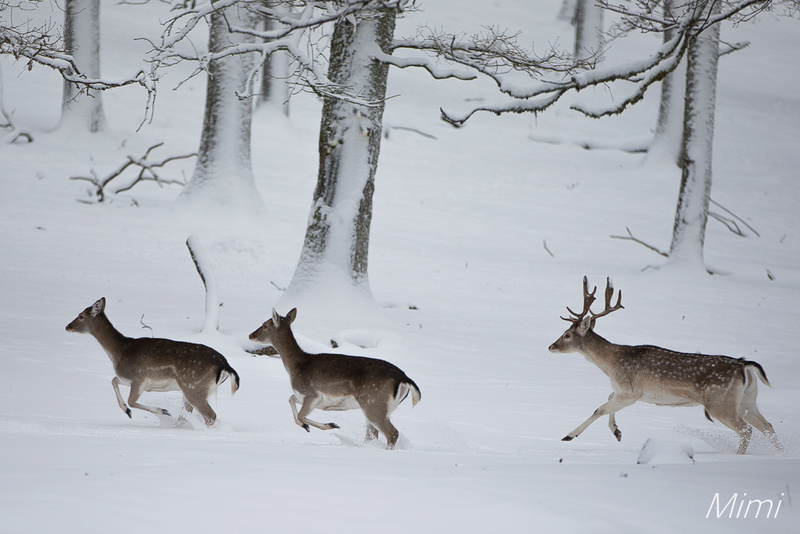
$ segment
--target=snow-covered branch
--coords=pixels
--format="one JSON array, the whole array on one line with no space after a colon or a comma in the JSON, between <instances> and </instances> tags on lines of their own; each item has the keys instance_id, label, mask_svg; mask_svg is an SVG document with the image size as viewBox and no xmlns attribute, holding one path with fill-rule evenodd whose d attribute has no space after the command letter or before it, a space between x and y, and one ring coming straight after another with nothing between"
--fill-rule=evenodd
<instances>
[{"instance_id":1,"label":"snow-covered branch","mask_svg":"<svg viewBox=\"0 0 800 534\"><path fill-rule=\"evenodd\" d=\"M337 87L330 83L325 72L326 61L322 54L324 47L302 39L308 36L308 32L367 9L386 8L402 11L412 4L411 0L342 0L335 2L316 0L276 0L269 2L261 0L218 0L214 2L198 2L190 8L184 8L165 23L160 42L151 42L153 48L150 59L154 74L158 69L186 61L196 62L196 67L193 76L207 69L211 62L234 55L256 53L260 58L256 66L255 73L269 55L278 50L286 51L294 60L297 67L298 85L323 95L359 100L358 96L348 94L347 88ZM229 23L228 32L249 35L256 38L256 42L246 44L234 43L211 52L195 47L190 38L191 32L214 12L221 12L226 8L247 9L257 13L266 20L274 21L264 29L245 28Z\"/></svg>"},{"instance_id":2,"label":"snow-covered branch","mask_svg":"<svg viewBox=\"0 0 800 534\"><path fill-rule=\"evenodd\" d=\"M49 21L35 26L28 17L22 16L23 23L15 24L13 12L18 6L3 5L1 11L8 10L0 20L0 55L8 55L19 61L26 61L26 70L31 70L38 64L58 72L65 80L72 83L86 91L91 90L102 91L132 85L140 85L148 91L148 109L152 105L155 88L153 81L145 71L141 70L131 76L114 80L90 77L81 72L73 56L64 51L61 27Z\"/></svg>"},{"instance_id":3,"label":"snow-covered branch","mask_svg":"<svg viewBox=\"0 0 800 534\"><path fill-rule=\"evenodd\" d=\"M622 21L614 30L618 36L634 29L659 32L672 31L674 36L643 60L597 68L589 61L580 63L568 54L552 49L542 57L519 46L515 36L488 27L486 33L469 37L441 34L424 27L416 38L399 42L396 47L422 50L494 81L500 90L501 98L490 104L473 107L465 112L458 113L442 110L443 119L458 127L480 110L497 114L543 111L568 92L621 81L630 84L626 95L615 102L593 105L573 104L572 108L593 117L617 114L641 100L648 88L675 69L684 55L691 40L706 29L724 20L746 20L765 8L769 3L762 0L741 0L725 3L718 14L709 16L705 8L711 0L696 0L683 6L678 15L666 16L656 11L661 2L644 0L631 4L611 4L606 0L599 0L602 7L622 14Z\"/></svg>"}]
</instances>

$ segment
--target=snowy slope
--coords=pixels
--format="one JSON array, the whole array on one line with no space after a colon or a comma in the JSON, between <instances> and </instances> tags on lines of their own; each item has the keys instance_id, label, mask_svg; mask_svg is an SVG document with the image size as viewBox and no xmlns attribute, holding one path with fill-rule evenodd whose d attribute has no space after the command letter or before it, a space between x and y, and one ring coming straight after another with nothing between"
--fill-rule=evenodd
<instances>
[{"instance_id":1,"label":"snowy slope","mask_svg":"<svg viewBox=\"0 0 800 534\"><path fill-rule=\"evenodd\" d=\"M392 417L402 434L398 451L361 443L365 426L359 412L328 413L341 430L304 432L291 421L287 375L278 359L250 356L241 349L249 333L265 320L291 278L300 251L315 181L319 104L307 94L293 99L291 119L262 109L253 120L254 175L268 212L263 219L242 221L181 219L170 209L179 187L142 184L104 204L85 204L87 183L67 179L94 170L101 176L154 143L164 141L163 155L196 151L204 96L203 79L194 78L173 92L179 73L163 81L154 121L137 132L144 97L133 88L103 95L110 132L100 136L51 130L59 120L60 81L51 74L2 59L5 108L36 137L33 144L0 145L0 359L5 367L0 400L0 532L370 532L795 532L800 516L796 502L800 484L800 368L794 338L795 303L800 299L800 219L797 215L800 118L795 53L800 45L798 22L763 14L756 22L723 29L723 40L751 40L751 47L721 59L713 198L748 221L761 235L738 238L714 220L709 222L705 260L726 276L699 276L645 267L662 259L639 245L609 238L630 231L662 249L668 248L680 175L670 166L616 150L587 151L563 140L596 139L613 143L650 136L659 99L655 91L623 117L593 122L560 107L538 117L477 115L458 131L439 120L437 109L492 95L490 83L434 82L421 72L392 71L384 141L376 184L369 278L379 312L323 296L300 303L295 329L302 344L318 351L334 337L371 346L343 345L349 352L390 359L419 383L423 400L413 409L405 402ZM617 343L653 343L677 350L721 353L758 360L774 385L760 390L759 405L787 449L780 455L758 434L746 456L735 456L737 437L730 429L706 421L700 409L634 405L617 415L624 439L618 444L602 419L569 444L559 440L608 398L608 378L579 355L553 355L546 349L564 330L564 306L579 306L582 275L599 285L609 275L624 293L625 309L600 321L597 332ZM173 420L135 411L130 420L116 407L110 383L114 371L95 340L63 331L67 323L100 296L108 297L107 314L120 331L132 336L156 336L204 342L224 353L243 381L234 398L224 386L212 403L220 418L214 428L176 428ZM401 21L397 34L409 34L420 23L472 31L487 23L524 28L523 41L570 43L570 28L555 21L559 1L533 11L525 0L469 2L455 15L437 1ZM104 73L122 76L146 46L129 40L154 29L165 7L103 4ZM184 243L190 232L198 235L208 253L223 301L220 334L203 334L204 291ZM781 504L778 517L707 517L716 496L722 509L736 493L736 502L769 499ZM694 463L636 462L647 439L694 449ZM144 395L177 412L181 401L177 393ZM622 58L638 53L647 37L618 42ZM191 175L191 160L170 165L174 178Z\"/></svg>"}]
</instances>

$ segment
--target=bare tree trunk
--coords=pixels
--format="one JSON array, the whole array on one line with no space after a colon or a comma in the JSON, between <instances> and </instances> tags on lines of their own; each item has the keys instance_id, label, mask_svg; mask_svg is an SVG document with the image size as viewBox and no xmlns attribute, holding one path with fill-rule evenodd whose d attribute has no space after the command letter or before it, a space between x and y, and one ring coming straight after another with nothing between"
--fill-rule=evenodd
<instances>
[{"instance_id":1,"label":"bare tree trunk","mask_svg":"<svg viewBox=\"0 0 800 534\"><path fill-rule=\"evenodd\" d=\"M65 0L65 26L64 30L65 52L73 56L77 67L83 75L93 79L100 79L100 0ZM63 81L62 114L59 129L70 123L94 133L105 128L105 120L100 90L87 90L71 82Z\"/></svg>"},{"instance_id":2,"label":"bare tree trunk","mask_svg":"<svg viewBox=\"0 0 800 534\"><path fill-rule=\"evenodd\" d=\"M289 68L291 59L288 53L282 50L278 50L271 53L265 60L263 64L258 104L271 106L282 111L284 115L289 116L290 112L289 102L290 94L288 82L290 74ZM277 22L268 18L265 22L266 29L270 30Z\"/></svg>"},{"instance_id":3,"label":"bare tree trunk","mask_svg":"<svg viewBox=\"0 0 800 534\"><path fill-rule=\"evenodd\" d=\"M201 210L215 210L230 214L243 215L263 212L263 204L255 186L251 163L251 135L252 105L250 80L249 76L255 67L256 56L253 52L229 56L211 61L209 65L203 126L197 161L192 177L177 200L182 207L190 205ZM244 8L235 5L212 13L209 34L209 51L216 52L236 44L249 44L255 41L252 35L229 32L229 26L255 29L258 16Z\"/></svg>"},{"instance_id":4,"label":"bare tree trunk","mask_svg":"<svg viewBox=\"0 0 800 534\"><path fill-rule=\"evenodd\" d=\"M328 79L369 104L360 104L337 98L325 97L320 130L318 179L304 243L299 262L286 294L290 296L307 291L309 287L326 288L333 284L345 285L370 293L367 269L374 183L380 148L388 66L373 59L371 52L377 46L385 53L390 53L396 18L395 10L387 8L361 10L351 18L343 18L336 23L332 40Z\"/></svg>"},{"instance_id":5,"label":"bare tree trunk","mask_svg":"<svg viewBox=\"0 0 800 534\"><path fill-rule=\"evenodd\" d=\"M653 141L648 152L648 159L664 157L674 162L676 166L680 165L681 146L683 138L683 99L685 95L686 79L686 62L682 61L678 67L667 75L661 83L661 96L658 117ZM663 10L666 19L670 19L676 10L675 0L664 0ZM664 42L671 40L675 33L675 29L664 32Z\"/></svg>"},{"instance_id":6,"label":"bare tree trunk","mask_svg":"<svg viewBox=\"0 0 800 534\"><path fill-rule=\"evenodd\" d=\"M574 55L577 60L583 60L598 57L601 52L603 41L604 10L592 0L577 0L574 20L575 32Z\"/></svg>"},{"instance_id":7,"label":"bare tree trunk","mask_svg":"<svg viewBox=\"0 0 800 534\"><path fill-rule=\"evenodd\" d=\"M718 22L700 33L689 46L688 55L683 144L681 159L682 178L668 263L683 263L704 267L703 252L712 181L712 159L720 28ZM718 2L712 2L710 16L717 14L719 7Z\"/></svg>"}]
</instances>

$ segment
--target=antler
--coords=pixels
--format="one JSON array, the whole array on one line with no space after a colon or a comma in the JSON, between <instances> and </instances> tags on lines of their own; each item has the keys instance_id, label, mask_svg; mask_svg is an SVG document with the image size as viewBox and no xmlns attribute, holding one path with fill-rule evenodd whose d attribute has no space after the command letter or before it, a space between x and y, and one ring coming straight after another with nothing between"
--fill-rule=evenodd
<instances>
[{"instance_id":1,"label":"antler","mask_svg":"<svg viewBox=\"0 0 800 534\"><path fill-rule=\"evenodd\" d=\"M594 295L597 289L596 285L591 292L588 291L588 279L584 275L583 282L584 308L580 314L574 312L568 306L567 309L572 317L568 318L561 317L562 319L576 324L581 322L587 314L591 312L590 307L596 299ZM601 312L597 314L592 313L591 317L593 326L595 320L600 317L607 315L619 309L624 309L621 303L621 290L619 291L617 302L614 306L611 306L611 301L613 297L614 289L613 284L608 276L607 279L607 286L605 290L605 309Z\"/></svg>"},{"instance_id":2,"label":"antler","mask_svg":"<svg viewBox=\"0 0 800 534\"><path fill-rule=\"evenodd\" d=\"M573 311L568 307L567 308L568 312L575 317L567 318L561 317L563 320L575 323L580 323L585 316L590 310L590 306L596 300L595 295L597 289L596 285L590 294L588 290L588 280L586 276L584 276L583 281L584 309L579 315Z\"/></svg>"},{"instance_id":3,"label":"antler","mask_svg":"<svg viewBox=\"0 0 800 534\"><path fill-rule=\"evenodd\" d=\"M613 296L614 290L613 284L609 277L607 277L607 286L605 292L605 310L598 314L593 314L593 319L599 318L619 309L624 309L621 303L621 295L622 297L621 289L618 293L618 297L617 302L612 308L611 304L611 300Z\"/></svg>"}]
</instances>

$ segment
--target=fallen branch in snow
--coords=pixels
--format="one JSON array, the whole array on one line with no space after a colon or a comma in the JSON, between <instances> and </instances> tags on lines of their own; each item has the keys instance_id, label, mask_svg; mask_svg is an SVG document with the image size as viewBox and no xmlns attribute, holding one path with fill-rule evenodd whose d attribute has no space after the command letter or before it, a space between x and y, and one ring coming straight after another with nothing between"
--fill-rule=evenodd
<instances>
[{"instance_id":1,"label":"fallen branch in snow","mask_svg":"<svg viewBox=\"0 0 800 534\"><path fill-rule=\"evenodd\" d=\"M664 257L669 257L668 253L661 250L656 247L649 244L634 236L627 226L626 229L628 236L610 236L612 239L629 240L640 244Z\"/></svg>"},{"instance_id":2,"label":"fallen branch in snow","mask_svg":"<svg viewBox=\"0 0 800 534\"><path fill-rule=\"evenodd\" d=\"M191 234L187 239L186 244L188 248L192 259L204 285L206 296L206 314L202 330L204 332L218 330L219 324L219 309L220 305L217 288L210 262L197 236Z\"/></svg>"},{"instance_id":3,"label":"fallen branch in snow","mask_svg":"<svg viewBox=\"0 0 800 534\"><path fill-rule=\"evenodd\" d=\"M165 143L161 142L148 148L144 155L138 159L128 155L126 162L102 179L92 170L89 171L92 176L74 176L69 179L87 181L96 187L95 195L100 203L105 200L106 193L105 189L111 181L119 177L131 166L139 167L140 171L134 180L127 185L120 188L113 192L115 195L131 189L138 183L144 181L153 181L161 187L165 185L185 185L185 181L170 179L165 179L159 176L155 169L163 167L168 163L176 160L196 157L196 153L165 158L160 161L150 162L148 158L151 152L155 149L160 147Z\"/></svg>"},{"instance_id":4,"label":"fallen branch in snow","mask_svg":"<svg viewBox=\"0 0 800 534\"><path fill-rule=\"evenodd\" d=\"M544 249L550 256L551 257L555 257L548 247L546 240L543 240L543 245Z\"/></svg>"},{"instance_id":5,"label":"fallen branch in snow","mask_svg":"<svg viewBox=\"0 0 800 534\"><path fill-rule=\"evenodd\" d=\"M733 233L741 237L746 237L746 235L740 228L736 221L740 222L756 236L760 238L760 234L751 226L741 218L728 209L712 199L710 199L710 203L721 209L733 217L733 220L713 212L709 212L709 216L717 220L723 224Z\"/></svg>"},{"instance_id":6,"label":"fallen branch in snow","mask_svg":"<svg viewBox=\"0 0 800 534\"><path fill-rule=\"evenodd\" d=\"M417 134L428 139L437 140L436 136L427 133L415 128L402 126L396 126L384 125L383 136L387 140L390 136L390 131L395 130L405 131Z\"/></svg>"}]
</instances>

